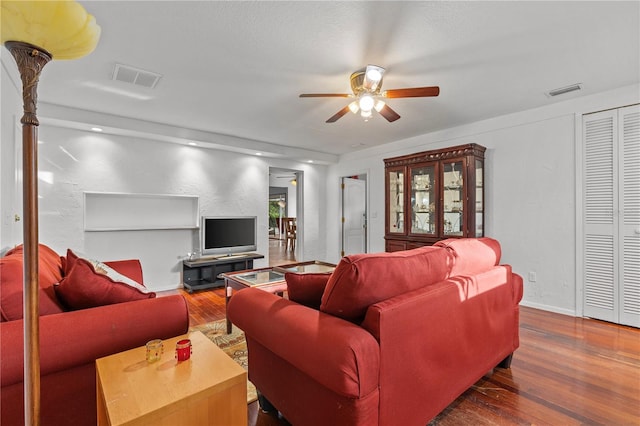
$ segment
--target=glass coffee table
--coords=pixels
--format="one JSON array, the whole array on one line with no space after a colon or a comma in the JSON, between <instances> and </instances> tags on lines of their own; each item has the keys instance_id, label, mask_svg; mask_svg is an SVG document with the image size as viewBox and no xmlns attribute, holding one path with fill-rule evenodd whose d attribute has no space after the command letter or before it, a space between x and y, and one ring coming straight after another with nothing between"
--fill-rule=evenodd
<instances>
[{"instance_id":1,"label":"glass coffee table","mask_svg":"<svg viewBox=\"0 0 640 426\"><path fill-rule=\"evenodd\" d=\"M287 285L285 279L285 273L289 272L296 273L331 273L337 265L319 261L307 261L265 268L223 273L218 276L224 279L225 287L225 313L234 290L238 291L249 288L255 288L275 294L282 295L287 289ZM232 325L227 315L227 334L231 333Z\"/></svg>"},{"instance_id":2,"label":"glass coffee table","mask_svg":"<svg viewBox=\"0 0 640 426\"><path fill-rule=\"evenodd\" d=\"M281 272L289 272L302 274L307 273L332 273L336 266L337 265L329 263L320 261L308 261L306 262L301 262L283 265L275 266L272 268L276 271Z\"/></svg>"}]
</instances>

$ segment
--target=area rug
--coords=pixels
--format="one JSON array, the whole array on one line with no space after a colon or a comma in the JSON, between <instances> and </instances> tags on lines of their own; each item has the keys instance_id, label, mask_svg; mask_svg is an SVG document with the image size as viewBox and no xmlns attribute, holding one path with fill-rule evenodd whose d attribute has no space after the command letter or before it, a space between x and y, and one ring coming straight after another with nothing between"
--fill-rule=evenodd
<instances>
[{"instance_id":1,"label":"area rug","mask_svg":"<svg viewBox=\"0 0 640 426\"><path fill-rule=\"evenodd\" d=\"M221 320L197 326L191 327L189 331L200 331L208 338L219 347L238 364L248 371L248 354L244 332L234 325L231 334L226 334L226 320ZM247 402L248 404L257 400L257 392L255 387L251 382L247 380Z\"/></svg>"}]
</instances>

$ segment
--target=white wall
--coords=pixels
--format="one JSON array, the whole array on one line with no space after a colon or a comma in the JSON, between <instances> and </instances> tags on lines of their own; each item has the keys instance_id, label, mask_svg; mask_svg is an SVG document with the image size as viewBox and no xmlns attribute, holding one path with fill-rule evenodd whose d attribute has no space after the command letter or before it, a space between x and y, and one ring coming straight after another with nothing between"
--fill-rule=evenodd
<instances>
[{"instance_id":1,"label":"white wall","mask_svg":"<svg viewBox=\"0 0 640 426\"><path fill-rule=\"evenodd\" d=\"M384 251L384 158L466 143L477 143L486 147L486 187L485 234L500 240L503 250L502 262L511 264L526 280L523 304L572 315L576 314L576 258L575 229L576 192L575 123L583 113L640 102L639 86L635 85L617 90L555 104L534 110L517 113L459 127L428 134L343 156L338 164L329 168L328 188L342 176L369 170L370 251ZM327 212L327 251L330 261L337 261L339 242L339 216L339 193L329 188ZM529 271L536 272L536 283L527 282Z\"/></svg>"},{"instance_id":2,"label":"white wall","mask_svg":"<svg viewBox=\"0 0 640 426\"><path fill-rule=\"evenodd\" d=\"M102 260L137 258L141 259L146 285L155 290L177 288L181 282L181 259L199 247L198 230L155 230L96 232L85 232L83 225L83 192L88 191L160 194L179 194L199 196L200 215L258 216L258 252L265 255L265 259L255 261L254 266L268 266L268 173L272 161L261 157L122 136L102 134L41 124L39 136L39 152L40 240L62 254L71 248ZM325 195L324 178L326 166L300 164L292 162L280 161L276 165L304 170L308 189L307 202L310 206L321 204ZM316 206L314 211L305 212L310 229L307 234L313 238L305 242L308 252L315 256L324 257L325 241L317 235L321 217Z\"/></svg>"},{"instance_id":3,"label":"white wall","mask_svg":"<svg viewBox=\"0 0 640 426\"><path fill-rule=\"evenodd\" d=\"M16 214L21 214L22 209L21 200L16 198L16 185L18 185L15 174L16 146L21 144L21 128L19 123L22 113L22 104L21 87L16 87L13 80L9 77L9 73L18 75L17 66L12 63L13 68L9 69L4 60L0 62L2 69L0 73L0 86L2 94L0 104L0 220L0 254L13 246L22 240L22 222L16 222L14 218ZM0 49L0 55L11 55L6 49Z\"/></svg>"}]
</instances>

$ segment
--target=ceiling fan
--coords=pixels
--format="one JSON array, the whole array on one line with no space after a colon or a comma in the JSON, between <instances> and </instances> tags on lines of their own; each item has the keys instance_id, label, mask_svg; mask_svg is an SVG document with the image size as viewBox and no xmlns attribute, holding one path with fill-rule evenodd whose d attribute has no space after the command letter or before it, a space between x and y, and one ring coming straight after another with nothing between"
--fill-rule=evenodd
<instances>
[{"instance_id":1,"label":"ceiling fan","mask_svg":"<svg viewBox=\"0 0 640 426\"><path fill-rule=\"evenodd\" d=\"M297 180L295 175L279 175L274 177L277 179L288 179L290 184L294 185L294 187L297 183Z\"/></svg>"},{"instance_id":2,"label":"ceiling fan","mask_svg":"<svg viewBox=\"0 0 640 426\"><path fill-rule=\"evenodd\" d=\"M374 109L388 121L393 122L401 117L380 98L434 97L439 95L439 87L437 86L381 90L385 69L375 65L367 65L367 67L359 70L351 74L350 81L353 94L331 93L314 93L300 94L299 97L338 97L357 98L335 114L326 121L328 123L333 123L350 111L356 114L359 110L362 117L367 121L372 115Z\"/></svg>"}]
</instances>

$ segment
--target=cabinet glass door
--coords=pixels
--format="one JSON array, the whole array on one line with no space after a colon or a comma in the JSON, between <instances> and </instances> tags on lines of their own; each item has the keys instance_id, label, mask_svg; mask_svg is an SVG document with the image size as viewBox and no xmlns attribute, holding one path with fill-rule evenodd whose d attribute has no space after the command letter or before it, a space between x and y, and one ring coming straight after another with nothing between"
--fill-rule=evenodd
<instances>
[{"instance_id":1,"label":"cabinet glass door","mask_svg":"<svg viewBox=\"0 0 640 426\"><path fill-rule=\"evenodd\" d=\"M387 179L388 179L389 203L387 207L389 212L388 219L389 220L388 229L390 233L399 233L401 234L405 232L404 217L404 176L403 168L399 170L392 170L388 172Z\"/></svg>"},{"instance_id":2,"label":"cabinet glass door","mask_svg":"<svg viewBox=\"0 0 640 426\"><path fill-rule=\"evenodd\" d=\"M443 234L446 236L464 236L464 218L463 214L464 204L464 161L456 161L458 162L443 163Z\"/></svg>"},{"instance_id":3,"label":"cabinet glass door","mask_svg":"<svg viewBox=\"0 0 640 426\"><path fill-rule=\"evenodd\" d=\"M475 160L476 175L475 180L476 185L475 192L475 237L483 237L483 219L484 207L483 178L484 177L483 170L483 161L479 160Z\"/></svg>"},{"instance_id":4,"label":"cabinet glass door","mask_svg":"<svg viewBox=\"0 0 640 426\"><path fill-rule=\"evenodd\" d=\"M436 196L435 165L410 168L410 197L411 223L410 234L435 234L436 230Z\"/></svg>"}]
</instances>

